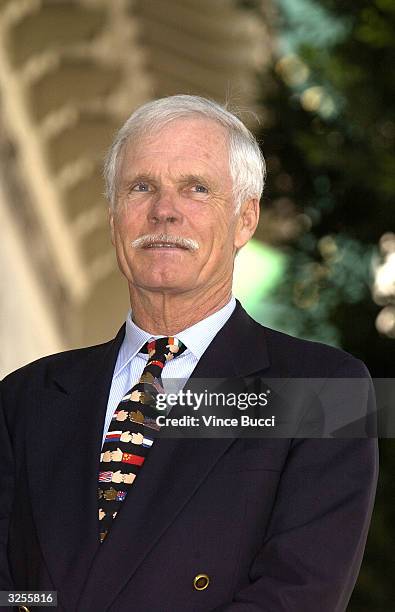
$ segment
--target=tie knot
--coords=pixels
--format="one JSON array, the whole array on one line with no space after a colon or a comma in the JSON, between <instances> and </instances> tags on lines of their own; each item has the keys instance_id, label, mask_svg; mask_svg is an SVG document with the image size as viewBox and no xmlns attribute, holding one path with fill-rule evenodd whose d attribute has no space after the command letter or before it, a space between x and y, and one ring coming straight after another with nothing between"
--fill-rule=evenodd
<instances>
[{"instance_id":1,"label":"tie knot","mask_svg":"<svg viewBox=\"0 0 395 612\"><path fill-rule=\"evenodd\" d=\"M186 350L186 346L181 341L175 337L164 337L156 339L151 339L142 347L141 352L149 354L149 361L155 360L160 361L164 364L168 361L182 354Z\"/></svg>"}]
</instances>

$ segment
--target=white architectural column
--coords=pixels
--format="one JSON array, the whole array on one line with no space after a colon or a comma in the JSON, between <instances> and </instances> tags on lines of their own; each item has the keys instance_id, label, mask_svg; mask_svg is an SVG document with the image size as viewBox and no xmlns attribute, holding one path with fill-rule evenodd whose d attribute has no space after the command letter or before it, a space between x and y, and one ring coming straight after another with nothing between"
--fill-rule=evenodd
<instances>
[{"instance_id":1,"label":"white architectural column","mask_svg":"<svg viewBox=\"0 0 395 612\"><path fill-rule=\"evenodd\" d=\"M5 195L0 184L0 226L2 230L2 238L0 242L0 347L0 378L4 377L9 372L27 363L44 355L60 351L65 347L56 326L48 301L35 277L35 272L30 263L28 239L23 239L12 219L5 199Z\"/></svg>"}]
</instances>

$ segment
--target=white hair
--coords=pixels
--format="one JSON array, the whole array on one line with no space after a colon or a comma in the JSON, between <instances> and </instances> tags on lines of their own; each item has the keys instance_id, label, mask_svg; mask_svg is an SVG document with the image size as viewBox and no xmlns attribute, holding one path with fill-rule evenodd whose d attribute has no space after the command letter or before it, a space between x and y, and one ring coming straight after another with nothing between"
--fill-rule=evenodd
<instances>
[{"instance_id":1,"label":"white hair","mask_svg":"<svg viewBox=\"0 0 395 612\"><path fill-rule=\"evenodd\" d=\"M117 133L105 159L104 172L107 198L112 208L115 207L117 192L117 182L120 156L126 143L130 141L136 142L146 134L163 127L172 121L182 118L199 116L218 123L226 129L228 135L229 153L229 165L233 186L233 194L237 213L243 202L251 198L260 199L263 190L266 174L266 166L264 158L257 141L251 132L238 117L216 102L198 96L181 94L163 98L146 103L133 112Z\"/></svg>"}]
</instances>

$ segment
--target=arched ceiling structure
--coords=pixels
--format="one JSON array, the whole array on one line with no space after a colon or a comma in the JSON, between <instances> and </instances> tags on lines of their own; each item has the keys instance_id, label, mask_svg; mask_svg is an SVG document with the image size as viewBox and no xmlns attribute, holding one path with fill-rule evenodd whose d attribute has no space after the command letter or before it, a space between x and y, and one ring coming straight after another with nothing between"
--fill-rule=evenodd
<instances>
[{"instance_id":1,"label":"arched ceiling structure","mask_svg":"<svg viewBox=\"0 0 395 612\"><path fill-rule=\"evenodd\" d=\"M42 291L53 296L53 317L65 344L88 343L109 337L125 315L127 300L107 231L107 215L101 175L102 159L114 132L135 107L151 98L180 92L197 93L222 101L228 97L238 106L253 109L255 97L255 75L270 58L270 38L265 26L232 0L0 0L0 100L2 165L14 169L3 173L5 182L9 181L8 204L23 239L41 241L41 255L27 251ZM19 207L14 204L16 182L27 196L19 199Z\"/></svg>"}]
</instances>

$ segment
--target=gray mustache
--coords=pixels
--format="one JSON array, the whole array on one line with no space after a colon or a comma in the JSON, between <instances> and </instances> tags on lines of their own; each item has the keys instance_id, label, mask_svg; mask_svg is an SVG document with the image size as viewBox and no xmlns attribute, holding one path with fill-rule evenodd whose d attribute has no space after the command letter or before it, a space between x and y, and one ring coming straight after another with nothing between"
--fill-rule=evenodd
<instances>
[{"instance_id":1,"label":"gray mustache","mask_svg":"<svg viewBox=\"0 0 395 612\"><path fill-rule=\"evenodd\" d=\"M171 244L188 250L195 251L199 249L199 245L198 242L192 239L183 237L166 234L146 234L132 241L131 246L134 248L143 248L159 242Z\"/></svg>"}]
</instances>

